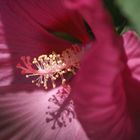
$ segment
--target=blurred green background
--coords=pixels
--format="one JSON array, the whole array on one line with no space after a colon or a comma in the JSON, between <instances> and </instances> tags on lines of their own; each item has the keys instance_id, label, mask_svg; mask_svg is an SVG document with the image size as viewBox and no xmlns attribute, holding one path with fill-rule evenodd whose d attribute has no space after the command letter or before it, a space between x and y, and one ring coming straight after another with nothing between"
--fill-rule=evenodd
<instances>
[{"instance_id":1,"label":"blurred green background","mask_svg":"<svg viewBox=\"0 0 140 140\"><path fill-rule=\"evenodd\" d=\"M114 20L114 22L116 26L117 31L120 33L130 28L134 29L134 30L140 34L140 0L105 0L105 3L111 14Z\"/></svg>"}]
</instances>

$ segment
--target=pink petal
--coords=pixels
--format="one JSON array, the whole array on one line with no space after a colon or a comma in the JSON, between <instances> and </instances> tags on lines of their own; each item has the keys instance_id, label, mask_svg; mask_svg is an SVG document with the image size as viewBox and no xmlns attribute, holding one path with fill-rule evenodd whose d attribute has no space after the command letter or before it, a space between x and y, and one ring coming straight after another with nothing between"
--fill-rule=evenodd
<instances>
[{"instance_id":1,"label":"pink petal","mask_svg":"<svg viewBox=\"0 0 140 140\"><path fill-rule=\"evenodd\" d=\"M139 104L140 98L140 66L140 40L136 34L136 33L132 31L128 31L123 35L124 43L124 48L126 53L127 61L128 68L127 68L125 73L124 74L125 86L127 93L128 98L129 98L131 110L135 112L136 113L137 111L137 116L140 109L140 102ZM139 114L140 116L140 113Z\"/></svg>"},{"instance_id":2,"label":"pink petal","mask_svg":"<svg viewBox=\"0 0 140 140\"><path fill-rule=\"evenodd\" d=\"M130 110L131 114L135 120L135 124L137 132L136 131L136 136L138 140L140 137L139 131L140 129L140 95L140 67L139 69L140 63L140 40L136 33L132 31L129 31L124 34L123 33L124 44L124 48L126 53L127 61L127 66L128 66L124 73L124 77L125 89L127 93L128 102L129 108L129 112Z\"/></svg>"},{"instance_id":3,"label":"pink petal","mask_svg":"<svg viewBox=\"0 0 140 140\"><path fill-rule=\"evenodd\" d=\"M12 66L10 62L11 57L10 56L9 49L8 51L8 46L7 46L5 41L3 27L3 25L0 21L0 89L2 86L6 86L10 84L12 80L13 76L12 77L13 72L12 74L13 70L12 72ZM1 89L0 91L2 92Z\"/></svg>"},{"instance_id":4,"label":"pink petal","mask_svg":"<svg viewBox=\"0 0 140 140\"><path fill-rule=\"evenodd\" d=\"M47 32L45 28L42 27L41 23L38 23L39 20L40 22L40 19L39 18L37 22L32 16L32 14L36 14L35 13L31 13L31 14L26 11L26 7L23 6L24 2L22 3L21 3L17 1L12 1L5 0L7 1L1 1L1 5L0 9L2 22L4 25L5 37L11 53L12 54L16 55L17 60L18 58L17 54L18 55L20 56L25 55L31 55L31 56L44 53L50 53L48 52L54 50L58 51L58 47L60 51L61 50L64 49L64 45L66 47L70 45L71 44L63 40L61 40L53 36L49 33ZM33 6L30 0L30 3L28 3L29 6ZM60 47L61 45L61 49Z\"/></svg>"},{"instance_id":5,"label":"pink petal","mask_svg":"<svg viewBox=\"0 0 140 140\"><path fill-rule=\"evenodd\" d=\"M92 48L87 56L82 63L80 72L75 79L73 86L73 94L76 107L76 111L79 119L88 135L92 139L106 140L125 139L129 139L131 132L131 123L126 110L125 92L124 92L122 80L121 75L121 68L122 70L120 59L117 51L112 49L111 47L105 46L102 49L101 46L93 46L97 48Z\"/></svg>"},{"instance_id":6,"label":"pink petal","mask_svg":"<svg viewBox=\"0 0 140 140\"><path fill-rule=\"evenodd\" d=\"M52 106L48 101L49 97L50 97L56 93L58 89L55 89L47 93L41 90L37 90L34 92L22 92L19 94L13 94L12 92L4 95L0 94L0 139L3 140L18 140L22 139L31 140L79 140L76 138L80 138L80 140L87 140L87 138L85 134L80 125L76 119L67 125L67 127L59 128L58 128L54 130L51 129L51 123L46 123L46 113L48 105L52 107L56 107L57 106Z\"/></svg>"},{"instance_id":7,"label":"pink petal","mask_svg":"<svg viewBox=\"0 0 140 140\"><path fill-rule=\"evenodd\" d=\"M17 54L18 55L31 55L33 56L44 53L48 53L55 50L56 51L61 51L65 48L70 46L72 44L57 38L48 32L47 30L64 31L64 30L69 33L70 32L75 36L81 38L84 42L88 37L85 30L84 24L80 16L76 13L65 9L59 1L52 2L47 0L38 2L38 0L32 1L33 0L25 1L21 1L17 0L11 1L7 0L5 1L1 1L0 3L1 5L0 10L4 27L7 43L12 54L16 55L16 58L18 58Z\"/></svg>"},{"instance_id":8,"label":"pink petal","mask_svg":"<svg viewBox=\"0 0 140 140\"><path fill-rule=\"evenodd\" d=\"M127 140L131 139L132 130L131 121L128 115L126 105L126 100L125 93L123 85L122 72L124 64L123 64L121 51L123 47L122 42L120 38L114 31L112 23L108 14L105 9L104 9L100 0L92 0L94 1L86 0L81 0L83 1L78 0L72 1L68 0L68 4L72 3L78 9L81 14L86 20L90 26L92 30L95 35L96 41L89 51L82 63L81 68L73 84L73 94L76 107L76 111L79 119L88 135L91 139L96 140Z\"/></svg>"},{"instance_id":9,"label":"pink petal","mask_svg":"<svg viewBox=\"0 0 140 140\"><path fill-rule=\"evenodd\" d=\"M65 8L63 4L60 0L50 1L52 0L46 0L45 3L45 5L42 5L45 10L44 19L42 21L44 20L44 26L49 30L56 31L65 32L69 34L70 34L83 42L90 40L88 35L82 18L76 11L72 11ZM42 15L40 17L44 18L42 16ZM47 12L47 17L46 15Z\"/></svg>"},{"instance_id":10,"label":"pink petal","mask_svg":"<svg viewBox=\"0 0 140 140\"><path fill-rule=\"evenodd\" d=\"M136 33L132 31L130 31L126 32L124 35L123 33L124 44L124 48L127 55L128 62L127 62L130 69L132 73L132 77L137 80L140 81L140 40Z\"/></svg>"}]
</instances>

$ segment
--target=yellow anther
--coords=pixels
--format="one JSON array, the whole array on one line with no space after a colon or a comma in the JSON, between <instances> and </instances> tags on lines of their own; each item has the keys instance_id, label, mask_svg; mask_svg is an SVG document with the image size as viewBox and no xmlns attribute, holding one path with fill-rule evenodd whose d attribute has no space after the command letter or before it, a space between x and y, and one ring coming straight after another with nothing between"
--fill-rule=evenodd
<instances>
[{"instance_id":1,"label":"yellow anther","mask_svg":"<svg viewBox=\"0 0 140 140\"><path fill-rule=\"evenodd\" d=\"M34 58L32 62L32 63L28 61L25 69L23 66L19 65L18 64L18 68L22 69L24 72L25 70L26 78L33 77L37 78L35 79L34 80L33 78L32 83L34 83L38 86L43 85L44 89L48 89L48 81L51 81L52 87L55 88L56 86L55 82L57 79L61 79L63 85L64 83L65 85L66 80L64 77L66 72L72 72L74 75L76 69L79 68L79 64L81 59L81 57L83 54L83 49L77 46L73 46L72 48L67 49L60 54L53 52L51 54L47 55L44 54L39 56L38 58ZM22 57L24 58L23 60L25 64L26 62L26 57ZM33 65L33 67L30 66ZM27 59L29 59L28 57Z\"/></svg>"}]
</instances>

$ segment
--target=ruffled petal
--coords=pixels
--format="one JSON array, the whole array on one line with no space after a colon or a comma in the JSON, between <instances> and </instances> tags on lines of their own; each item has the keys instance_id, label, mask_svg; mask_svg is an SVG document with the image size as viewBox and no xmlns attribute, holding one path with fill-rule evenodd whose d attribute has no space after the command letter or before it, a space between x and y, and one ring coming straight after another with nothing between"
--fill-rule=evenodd
<instances>
[{"instance_id":1,"label":"ruffled petal","mask_svg":"<svg viewBox=\"0 0 140 140\"><path fill-rule=\"evenodd\" d=\"M95 36L96 40L95 42L82 62L80 71L79 72L75 79L75 81L73 84L73 97L75 102L77 115L85 130L90 138L94 140L122 140L126 139L128 140L132 138L132 126L131 121L127 112L126 103L126 97L123 84L122 73L124 66L122 59L123 47L121 38L117 35L114 31L113 25L109 16L105 9L103 7L101 0L81 0L83 1L77 0L73 1L69 0L67 4L71 4L70 6L74 5L89 24Z\"/></svg>"},{"instance_id":2,"label":"ruffled petal","mask_svg":"<svg viewBox=\"0 0 140 140\"><path fill-rule=\"evenodd\" d=\"M140 40L137 34L133 31L129 31L123 34L124 45L124 47L126 54L127 62L127 66L126 71L125 69L123 76L124 74L124 79L125 89L127 93L128 102L129 108L129 112L130 110L131 114L135 121L135 126L137 131L136 132L136 136L138 140L140 137L139 131L140 129L140 94L140 59Z\"/></svg>"},{"instance_id":3,"label":"ruffled petal","mask_svg":"<svg viewBox=\"0 0 140 140\"><path fill-rule=\"evenodd\" d=\"M58 88L57 88L47 93L46 92L39 90L34 91L36 92L22 92L19 94L14 94L11 92L7 94L4 95L0 94L0 138L3 140L25 140L23 139L30 140L77 140L78 137L82 140L88 140L82 128L76 119L75 119L65 127L60 128L56 128L55 130L51 129L52 123L47 123L46 120L46 114L49 105L52 109L52 110L56 108L56 106L52 104L48 101L49 98L56 94ZM63 118L66 119L68 118Z\"/></svg>"},{"instance_id":4,"label":"ruffled petal","mask_svg":"<svg viewBox=\"0 0 140 140\"><path fill-rule=\"evenodd\" d=\"M125 51L127 55L127 59L128 67L130 68L132 75L133 78L139 81L140 81L140 40L136 33L133 31L130 31L126 32L124 35L123 33L124 47Z\"/></svg>"},{"instance_id":5,"label":"ruffled petal","mask_svg":"<svg viewBox=\"0 0 140 140\"><path fill-rule=\"evenodd\" d=\"M140 102L139 104L140 98L140 40L135 32L131 31L129 31L124 34L123 33L124 47L126 53L127 61L127 66L128 66L124 74L125 85L127 93L127 94L129 98L132 103L131 103L132 110L136 110L138 109L140 110ZM132 107L133 105L136 107ZM139 111L135 111L138 112L140 112Z\"/></svg>"}]
</instances>

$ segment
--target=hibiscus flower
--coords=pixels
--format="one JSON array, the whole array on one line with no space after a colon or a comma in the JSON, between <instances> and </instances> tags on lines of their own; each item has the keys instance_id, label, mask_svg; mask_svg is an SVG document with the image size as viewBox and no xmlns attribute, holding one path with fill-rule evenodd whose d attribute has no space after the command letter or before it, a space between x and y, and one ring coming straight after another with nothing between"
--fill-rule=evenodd
<instances>
[{"instance_id":1,"label":"hibiscus flower","mask_svg":"<svg viewBox=\"0 0 140 140\"><path fill-rule=\"evenodd\" d=\"M0 80L0 121L0 138L4 140L12 139L15 140L23 139L30 140L47 140L51 139L72 140L88 140L87 136L92 139L102 139L109 140L120 139L125 140L129 139L134 139L134 134L139 127L134 124L138 124L134 120L138 122L137 115L138 117L139 103L138 93L139 89L139 58L139 40L134 33L130 31L124 34L123 38L116 34L114 30L110 19L100 0L65 1L61 3L59 0L52 1L48 0L40 1L36 0L32 1L6 0L4 1L0 0L0 16L1 20L0 37ZM47 123L46 120L46 111L50 109L56 109L56 105L61 114L65 110L59 110L59 106L61 108L66 105L56 98L59 93L64 88L61 86L46 91L31 84L30 80L25 78L20 73L16 66L22 56L36 57L42 54L49 54L53 51L60 53L66 49L71 47L73 43L59 38L53 35L56 32L66 32L83 43L79 45L87 48L88 45L88 51L81 62L80 70L72 81L71 86L72 90L71 94L74 101L78 118L78 120L73 118L72 122L66 124L61 127L59 120L55 120L57 125L54 131L51 127L54 126L54 121ZM95 38L91 41L83 21L82 16L91 28ZM64 113L64 119L67 123L68 119ZM78 121L79 119L85 131L85 133ZM56 100L59 104L53 104ZM70 100L66 99L66 103ZM65 109L69 109L70 105Z\"/></svg>"}]
</instances>

